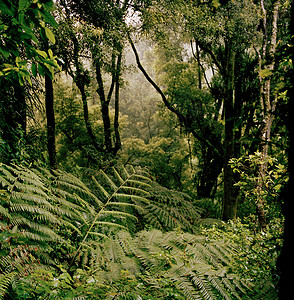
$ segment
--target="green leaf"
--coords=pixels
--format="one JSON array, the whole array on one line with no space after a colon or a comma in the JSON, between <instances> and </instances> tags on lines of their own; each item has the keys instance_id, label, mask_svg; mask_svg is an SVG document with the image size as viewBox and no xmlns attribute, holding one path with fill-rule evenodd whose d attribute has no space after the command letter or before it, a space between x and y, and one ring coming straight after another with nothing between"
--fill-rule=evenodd
<instances>
[{"instance_id":1,"label":"green leaf","mask_svg":"<svg viewBox=\"0 0 294 300\"><path fill-rule=\"evenodd\" d=\"M50 28L45 27L45 33L47 37L52 44L55 44L56 40L55 41L55 37L53 33Z\"/></svg>"},{"instance_id":2,"label":"green leaf","mask_svg":"<svg viewBox=\"0 0 294 300\"><path fill-rule=\"evenodd\" d=\"M259 75L261 78L264 78L268 77L272 75L272 71L268 69L262 69L264 70L260 70Z\"/></svg>"},{"instance_id":3,"label":"green leaf","mask_svg":"<svg viewBox=\"0 0 294 300\"><path fill-rule=\"evenodd\" d=\"M46 52L41 50L36 49L36 52L41 56L44 58L48 58L48 56Z\"/></svg>"},{"instance_id":4,"label":"green leaf","mask_svg":"<svg viewBox=\"0 0 294 300\"><path fill-rule=\"evenodd\" d=\"M52 59L53 57L53 53L51 49L48 50L49 58Z\"/></svg>"},{"instance_id":5,"label":"green leaf","mask_svg":"<svg viewBox=\"0 0 294 300\"><path fill-rule=\"evenodd\" d=\"M30 5L30 1L28 0L19 0L19 5L18 10L19 12L27 10Z\"/></svg>"},{"instance_id":6,"label":"green leaf","mask_svg":"<svg viewBox=\"0 0 294 300\"><path fill-rule=\"evenodd\" d=\"M213 0L212 3L215 8L219 8L217 7L221 6L221 5L219 0Z\"/></svg>"}]
</instances>

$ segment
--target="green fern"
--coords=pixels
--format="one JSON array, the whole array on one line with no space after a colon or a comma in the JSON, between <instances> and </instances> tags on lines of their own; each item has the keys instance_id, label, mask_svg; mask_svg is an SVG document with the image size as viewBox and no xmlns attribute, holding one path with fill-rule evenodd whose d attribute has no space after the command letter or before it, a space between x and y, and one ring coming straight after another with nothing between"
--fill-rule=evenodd
<instances>
[{"instance_id":1,"label":"green fern","mask_svg":"<svg viewBox=\"0 0 294 300\"><path fill-rule=\"evenodd\" d=\"M168 291L176 299L242 299L248 288L248 284L229 272L227 266L234 251L234 246L221 241L211 240L196 230L201 211L194 207L190 198L185 194L168 190L153 183L145 171L131 167L112 169L109 175L102 171L91 178L86 184L71 174L59 170L52 173L45 169L30 169L20 166L12 166L0 165L0 212L1 216L0 241L1 250L0 265L1 274L0 281L0 296L4 296L13 285L21 284L31 286L37 271L44 263L48 267L62 262L61 276L70 276L66 270L73 274L81 270L94 280L95 287L85 284L90 289L98 289L107 298L112 293L120 300L128 295L137 298L141 295L151 296L158 298L165 296L164 291ZM146 225L163 230L139 231L135 228L137 224ZM74 297L83 296L82 292L75 291ZM17 278L27 278L21 281Z\"/></svg>"},{"instance_id":2,"label":"green fern","mask_svg":"<svg viewBox=\"0 0 294 300\"><path fill-rule=\"evenodd\" d=\"M92 178L96 188L94 190L98 197L91 193L87 193L96 198L101 200L95 202L100 204L93 217L88 224L87 229L84 234L83 238L74 254L71 262L69 266L69 270L85 246L87 247L87 241L89 236L101 236L100 227L105 228L126 228L128 221L135 218L133 214L129 213L129 208L138 209L138 201L148 201L143 197L146 195L146 191L140 188L142 181L144 186L151 180L149 178L138 173L135 169L127 170L124 168L123 172L124 178L115 170L115 174L117 178L117 183L109 176L101 170L100 175L100 181L104 181L106 188L94 177ZM122 207L125 211L120 210ZM111 216L111 221L109 217L109 216Z\"/></svg>"},{"instance_id":3,"label":"green fern","mask_svg":"<svg viewBox=\"0 0 294 300\"><path fill-rule=\"evenodd\" d=\"M123 299L124 291L124 287L119 284L122 274L126 273L130 275L136 283L133 292L137 296L147 294L149 297L160 298L161 292L169 290L172 294L177 295L175 299L243 299L249 285L233 274L230 274L227 268L226 260L219 256L220 251L216 252L214 248L215 241L208 240L205 236L176 232L170 232L164 233L158 230L142 231L134 238L127 232L119 232L112 238L104 242L100 241L100 246L93 250L93 255L94 259L91 274L101 283L109 287L112 292L116 294L118 299ZM219 243L217 248L224 248L223 253L229 253L233 251L228 245Z\"/></svg>"},{"instance_id":4,"label":"green fern","mask_svg":"<svg viewBox=\"0 0 294 300\"><path fill-rule=\"evenodd\" d=\"M149 190L150 194L148 198L150 202L149 204L144 206L144 223L150 224L153 227L160 230L165 231L173 230L177 228L180 228L185 231L194 232L195 230L195 225L200 219L202 210L196 207L192 203L192 199L186 194L181 192L170 190L159 185L154 182Z\"/></svg>"}]
</instances>

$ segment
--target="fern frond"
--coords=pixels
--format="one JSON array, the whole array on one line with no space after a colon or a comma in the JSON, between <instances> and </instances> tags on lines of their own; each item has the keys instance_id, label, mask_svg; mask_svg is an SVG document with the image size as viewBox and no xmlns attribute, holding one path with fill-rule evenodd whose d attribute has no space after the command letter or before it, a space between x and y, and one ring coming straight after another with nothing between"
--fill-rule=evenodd
<instances>
[{"instance_id":1,"label":"fern frond","mask_svg":"<svg viewBox=\"0 0 294 300\"><path fill-rule=\"evenodd\" d=\"M9 273L0 275L0 299L5 299L5 296L8 291L10 285L13 279L16 274L16 272L13 272Z\"/></svg>"},{"instance_id":2,"label":"fern frond","mask_svg":"<svg viewBox=\"0 0 294 300\"><path fill-rule=\"evenodd\" d=\"M131 200L135 202L144 203L144 204L148 204L150 203L149 200L141 196L140 196L129 194L115 193L113 196L120 199Z\"/></svg>"},{"instance_id":3,"label":"fern frond","mask_svg":"<svg viewBox=\"0 0 294 300\"><path fill-rule=\"evenodd\" d=\"M116 169L116 168L113 167L113 171L116 178L119 182L121 184L125 183L123 182L125 181Z\"/></svg>"},{"instance_id":4,"label":"fern frond","mask_svg":"<svg viewBox=\"0 0 294 300\"><path fill-rule=\"evenodd\" d=\"M208 277L208 278L212 285L215 289L223 298L224 299L229 300L233 299L230 296L230 295L226 290L219 279L219 278L210 276L212 277Z\"/></svg>"},{"instance_id":5,"label":"fern frond","mask_svg":"<svg viewBox=\"0 0 294 300\"><path fill-rule=\"evenodd\" d=\"M102 194L106 200L107 199L111 197L111 196L104 188L96 179L93 175L92 179L96 186Z\"/></svg>"},{"instance_id":6,"label":"fern frond","mask_svg":"<svg viewBox=\"0 0 294 300\"><path fill-rule=\"evenodd\" d=\"M110 239L107 235L97 232L89 232L89 234L101 237L106 239Z\"/></svg>"},{"instance_id":7,"label":"fern frond","mask_svg":"<svg viewBox=\"0 0 294 300\"><path fill-rule=\"evenodd\" d=\"M107 227L116 227L124 230L128 229L124 226L113 222L99 221L98 221L94 223L96 224L94 225L102 227L104 226ZM91 234L94 232L89 232L89 234Z\"/></svg>"},{"instance_id":8,"label":"fern frond","mask_svg":"<svg viewBox=\"0 0 294 300\"><path fill-rule=\"evenodd\" d=\"M113 189L111 190L117 190L118 187L114 182L105 172L101 170L100 172L102 175L107 184ZM124 181L120 183L120 185L124 185L125 183L125 181Z\"/></svg>"},{"instance_id":9,"label":"fern frond","mask_svg":"<svg viewBox=\"0 0 294 300\"><path fill-rule=\"evenodd\" d=\"M135 215L120 211L114 211L110 210L112 211L103 210L103 213L102 211L99 217L101 217L101 218L108 215L110 216L119 217L127 217L132 219L136 221L138 220L136 216Z\"/></svg>"}]
</instances>

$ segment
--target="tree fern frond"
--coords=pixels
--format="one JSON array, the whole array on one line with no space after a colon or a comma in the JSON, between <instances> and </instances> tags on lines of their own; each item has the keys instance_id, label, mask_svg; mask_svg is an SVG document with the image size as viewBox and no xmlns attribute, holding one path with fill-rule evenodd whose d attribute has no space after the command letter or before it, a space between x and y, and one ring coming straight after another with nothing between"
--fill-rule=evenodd
<instances>
[{"instance_id":1,"label":"tree fern frond","mask_svg":"<svg viewBox=\"0 0 294 300\"><path fill-rule=\"evenodd\" d=\"M149 200L141 196L134 195L130 194L114 193L113 196L120 199L133 200L131 201L147 204L151 203L149 201Z\"/></svg>"},{"instance_id":2,"label":"tree fern frond","mask_svg":"<svg viewBox=\"0 0 294 300\"><path fill-rule=\"evenodd\" d=\"M155 214L153 213L148 213L143 215L145 216L144 217L147 222L147 224L149 224L156 229L158 229L162 231L165 231L165 229L159 221Z\"/></svg>"},{"instance_id":3,"label":"tree fern frond","mask_svg":"<svg viewBox=\"0 0 294 300\"><path fill-rule=\"evenodd\" d=\"M146 196L146 197L150 195L149 191L147 191L141 188L129 186L122 186L121 190L126 191L132 193L132 195L138 195L142 194Z\"/></svg>"},{"instance_id":4,"label":"tree fern frond","mask_svg":"<svg viewBox=\"0 0 294 300\"><path fill-rule=\"evenodd\" d=\"M125 183L123 182L125 181L116 169L116 168L113 167L112 169L116 178L119 182L121 184ZM128 179L128 176L127 177Z\"/></svg>"},{"instance_id":5,"label":"tree fern frond","mask_svg":"<svg viewBox=\"0 0 294 300\"><path fill-rule=\"evenodd\" d=\"M120 206L133 208L139 211L142 211L143 210L142 206L137 205L132 203L120 202L112 202L107 206Z\"/></svg>"},{"instance_id":6,"label":"tree fern frond","mask_svg":"<svg viewBox=\"0 0 294 300\"><path fill-rule=\"evenodd\" d=\"M51 207L51 205L48 201L47 199L47 195L45 193L45 197L37 194L31 193L30 191L26 190L21 192L14 191L12 192L10 197L11 201L18 201L22 202L25 201L32 202L37 205L46 205L47 207Z\"/></svg>"},{"instance_id":7,"label":"tree fern frond","mask_svg":"<svg viewBox=\"0 0 294 300\"><path fill-rule=\"evenodd\" d=\"M220 280L216 277L209 276L208 278L212 285L215 289L222 297L223 299L230 300L232 299L230 295L223 286Z\"/></svg>"},{"instance_id":8,"label":"tree fern frond","mask_svg":"<svg viewBox=\"0 0 294 300\"><path fill-rule=\"evenodd\" d=\"M186 299L190 299L192 300L197 299L201 299L200 295L195 291L195 289L189 279L185 276L174 276L171 278L172 280L178 288L178 289L182 290L183 294L184 294Z\"/></svg>"},{"instance_id":9,"label":"tree fern frond","mask_svg":"<svg viewBox=\"0 0 294 300\"><path fill-rule=\"evenodd\" d=\"M113 191L118 189L118 187L114 182L105 172L101 170L100 172L102 175L102 176L106 182L112 189ZM125 181L124 181L120 183L120 185L124 185L125 183Z\"/></svg>"},{"instance_id":10,"label":"tree fern frond","mask_svg":"<svg viewBox=\"0 0 294 300\"><path fill-rule=\"evenodd\" d=\"M47 219L52 221L52 222L56 224L60 224L62 220L58 220L58 218L47 210L43 208L35 206L36 205L25 204L27 203L15 204L11 203L10 206L10 207L11 212L23 212L28 213L39 214L43 216L47 216Z\"/></svg>"},{"instance_id":11,"label":"tree fern frond","mask_svg":"<svg viewBox=\"0 0 294 300\"><path fill-rule=\"evenodd\" d=\"M136 180L132 179L128 180L128 184L133 187L139 187L144 188L142 187L147 188L151 188L151 182L149 178L144 177L143 179L146 180L144 181ZM145 182L146 181L147 181L147 178L149 183Z\"/></svg>"},{"instance_id":12,"label":"tree fern frond","mask_svg":"<svg viewBox=\"0 0 294 300\"><path fill-rule=\"evenodd\" d=\"M128 229L124 226L113 222L99 221L98 221L94 223L96 224L94 225L102 227L104 226L107 227L116 227L124 230ZM91 234L94 232L89 232L89 234Z\"/></svg>"},{"instance_id":13,"label":"tree fern frond","mask_svg":"<svg viewBox=\"0 0 294 300\"><path fill-rule=\"evenodd\" d=\"M106 239L110 239L107 235L97 232L89 232L89 234L101 237Z\"/></svg>"},{"instance_id":14,"label":"tree fern frond","mask_svg":"<svg viewBox=\"0 0 294 300\"><path fill-rule=\"evenodd\" d=\"M92 179L94 183L95 183L97 188L98 188L100 193L102 193L102 194L106 200L107 199L111 197L111 196L104 188L96 179L93 175Z\"/></svg>"},{"instance_id":15,"label":"tree fern frond","mask_svg":"<svg viewBox=\"0 0 294 300\"><path fill-rule=\"evenodd\" d=\"M13 272L9 273L0 275L0 299L5 299L5 295L7 294L9 287L13 279L16 274L16 272Z\"/></svg>"},{"instance_id":16,"label":"tree fern frond","mask_svg":"<svg viewBox=\"0 0 294 300\"><path fill-rule=\"evenodd\" d=\"M11 216L7 208L6 208L1 205L1 201L0 204L0 214L3 218L4 217L8 219L11 219Z\"/></svg>"},{"instance_id":17,"label":"tree fern frond","mask_svg":"<svg viewBox=\"0 0 294 300\"><path fill-rule=\"evenodd\" d=\"M95 214L95 209L86 201L79 196L75 194L74 197L75 195L75 197L78 201L80 205L79 208L82 206L84 209L85 207L85 211L89 212L93 217ZM99 209L102 205L102 202L101 204L100 202L98 207Z\"/></svg>"},{"instance_id":18,"label":"tree fern frond","mask_svg":"<svg viewBox=\"0 0 294 300\"><path fill-rule=\"evenodd\" d=\"M235 286L231 283L229 279L225 277L223 277L222 276L221 281L226 288L230 291L230 295L231 294L237 299L241 300L241 298L236 291Z\"/></svg>"},{"instance_id":19,"label":"tree fern frond","mask_svg":"<svg viewBox=\"0 0 294 300\"><path fill-rule=\"evenodd\" d=\"M198 289L202 299L210 300L215 299L214 294L206 279L201 275L194 271L195 272L190 272L189 275L190 279L192 282Z\"/></svg>"}]
</instances>

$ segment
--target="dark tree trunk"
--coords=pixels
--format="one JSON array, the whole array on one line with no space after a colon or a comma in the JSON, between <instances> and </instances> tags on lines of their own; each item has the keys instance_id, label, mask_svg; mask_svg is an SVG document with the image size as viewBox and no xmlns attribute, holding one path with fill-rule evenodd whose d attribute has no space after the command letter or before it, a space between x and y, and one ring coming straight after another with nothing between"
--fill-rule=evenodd
<instances>
[{"instance_id":1,"label":"dark tree trunk","mask_svg":"<svg viewBox=\"0 0 294 300\"><path fill-rule=\"evenodd\" d=\"M112 152L111 127L111 124L109 114L109 104L110 96L109 99L106 99L105 94L103 81L101 71L101 67L99 63L100 62L96 62L96 80L97 78L98 87L97 91L100 98L101 108L102 117L104 129L104 140L106 151L110 153Z\"/></svg>"},{"instance_id":2,"label":"dark tree trunk","mask_svg":"<svg viewBox=\"0 0 294 300\"><path fill-rule=\"evenodd\" d=\"M225 99L224 103L225 121L225 137L224 146L225 150L224 159L224 189L223 212L223 220L235 219L237 212L237 207L238 191L236 187L234 187L234 174L232 169L229 163L230 159L234 157L234 142L235 138L234 136L235 122L234 99L234 92L235 88L234 84L235 74L235 53L231 46L227 44L227 59L226 70L224 78L225 84Z\"/></svg>"},{"instance_id":3,"label":"dark tree trunk","mask_svg":"<svg viewBox=\"0 0 294 300\"><path fill-rule=\"evenodd\" d=\"M78 83L77 84L77 85L81 93L82 98L83 108L84 119L87 131L88 134L92 142L92 144L97 151L101 151L102 150L98 143L95 135L92 129L91 123L89 119L89 113L88 108L87 95L85 89L85 84L82 82ZM77 76L79 76L78 74Z\"/></svg>"},{"instance_id":4,"label":"dark tree trunk","mask_svg":"<svg viewBox=\"0 0 294 300\"><path fill-rule=\"evenodd\" d=\"M75 69L76 69L74 73L73 69L72 71L70 66L67 67L67 71L73 79L81 93L83 109L84 119L87 132L91 140L93 146L97 151L101 151L102 147L98 144L97 139L94 133L89 119L88 100L86 89L90 82L88 75L85 71L82 64L79 59L80 51L80 44L77 37L73 29L70 33L70 36L73 43L73 61ZM64 1L60 1L66 12L67 16L67 20L71 25L74 29L70 15L69 7L67 5Z\"/></svg>"},{"instance_id":5,"label":"dark tree trunk","mask_svg":"<svg viewBox=\"0 0 294 300\"><path fill-rule=\"evenodd\" d=\"M57 167L56 154L55 133L55 123L54 106L53 85L53 81L46 73L45 78L45 104L46 108L47 128L47 146L49 158L49 162L50 168L54 169Z\"/></svg>"},{"instance_id":6,"label":"dark tree trunk","mask_svg":"<svg viewBox=\"0 0 294 300\"><path fill-rule=\"evenodd\" d=\"M205 145L201 145L201 170L199 173L197 180L197 196L200 198L213 198L216 190L217 180L222 171L223 165L223 157L219 155L211 148ZM218 139L218 137L220 142L220 137L214 136L214 139ZM221 144L216 147L221 149ZM213 139L212 135L210 139Z\"/></svg>"},{"instance_id":7,"label":"dark tree trunk","mask_svg":"<svg viewBox=\"0 0 294 300\"><path fill-rule=\"evenodd\" d=\"M11 159L16 158L19 151L18 146L19 140L25 137L26 129L26 125L27 109L25 93L24 87L19 85L17 81L12 85L3 86L1 93L2 98L0 101L0 133L1 137L6 144L9 148L9 151L5 151L2 153L1 161L7 163L11 162Z\"/></svg>"},{"instance_id":8,"label":"dark tree trunk","mask_svg":"<svg viewBox=\"0 0 294 300\"><path fill-rule=\"evenodd\" d=\"M121 147L121 142L119 128L119 101L120 81L121 68L122 54L122 49L120 49L120 53L118 54L116 71L115 82L115 108L114 125L115 141L114 154L116 154L119 150Z\"/></svg>"},{"instance_id":9,"label":"dark tree trunk","mask_svg":"<svg viewBox=\"0 0 294 300\"><path fill-rule=\"evenodd\" d=\"M293 199L294 191L294 120L293 116L294 108L294 69L292 68L288 75L291 83L288 93L289 100L288 101L288 118L287 122L290 140L290 146L288 152L289 159L288 162L289 180L283 196L284 196L283 213L285 218L284 227L283 245L281 253L277 263L278 270L280 271L279 294L279 300L288 300L290 295L293 293L293 280L294 258L293 253L294 237L293 233L294 223L294 219L293 215L294 211L294 203ZM288 47L291 51L289 59L294 60L294 3L292 0L290 30L291 37L292 35L291 44L292 48Z\"/></svg>"},{"instance_id":10,"label":"dark tree trunk","mask_svg":"<svg viewBox=\"0 0 294 300\"><path fill-rule=\"evenodd\" d=\"M25 93L24 88L25 87L16 85L14 88L15 105L15 109L14 114L15 114L15 118L14 120L15 124L19 124L24 133L26 132L27 120L26 121L27 115L27 107Z\"/></svg>"}]
</instances>

